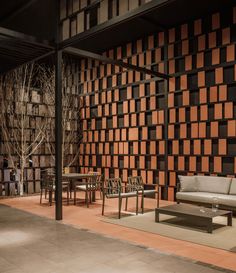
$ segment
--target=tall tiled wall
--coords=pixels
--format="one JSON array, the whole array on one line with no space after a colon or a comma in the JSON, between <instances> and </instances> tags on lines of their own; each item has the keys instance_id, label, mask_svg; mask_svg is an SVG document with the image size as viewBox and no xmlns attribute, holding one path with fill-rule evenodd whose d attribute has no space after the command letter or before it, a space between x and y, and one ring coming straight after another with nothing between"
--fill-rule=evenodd
<instances>
[{"instance_id":1,"label":"tall tiled wall","mask_svg":"<svg viewBox=\"0 0 236 273\"><path fill-rule=\"evenodd\" d=\"M106 177L113 176L121 176L125 182L128 176L135 175L141 175L147 184L153 184L159 179L162 191L162 197L173 201L178 174L231 175L235 176L236 168L236 72L235 52L236 32L236 8L224 12L213 14L152 35L109 50L103 53L111 58L121 59L130 63L162 72L168 72L172 76L168 81L162 80L136 72L89 60L82 60L79 69L80 90L84 98L86 106L83 110L83 121L84 137L83 142L80 146L81 153L80 162L83 171L93 168L102 171Z\"/></svg>"}]
</instances>

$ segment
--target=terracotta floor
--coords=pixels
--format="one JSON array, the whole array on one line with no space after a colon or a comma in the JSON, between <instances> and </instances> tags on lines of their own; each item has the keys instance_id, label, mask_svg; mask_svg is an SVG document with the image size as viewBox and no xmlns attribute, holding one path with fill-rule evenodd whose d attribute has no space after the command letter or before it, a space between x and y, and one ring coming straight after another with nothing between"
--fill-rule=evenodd
<instances>
[{"instance_id":1,"label":"terracotta floor","mask_svg":"<svg viewBox=\"0 0 236 273\"><path fill-rule=\"evenodd\" d=\"M173 239L145 232L124 227L107 223L102 221L104 219L101 215L101 201L98 200L88 208L82 203L76 206L72 205L66 206L68 205L63 206L63 221L64 223L91 230L111 237L120 239L143 245L152 248L168 253L188 258L205 263L232 270L236 272L236 253L234 253L222 250L199 245L183 241ZM39 204L39 196L32 196L30 197L6 199L1 199L0 203L38 215L50 218L54 218L55 206L48 206L47 202L42 205ZM105 214L117 213L117 200L108 200L105 209ZM154 200L146 199L145 208L154 208L155 206ZM134 203L131 201L129 205L129 209L134 210ZM170 204L167 202L162 200L161 205Z\"/></svg>"}]
</instances>

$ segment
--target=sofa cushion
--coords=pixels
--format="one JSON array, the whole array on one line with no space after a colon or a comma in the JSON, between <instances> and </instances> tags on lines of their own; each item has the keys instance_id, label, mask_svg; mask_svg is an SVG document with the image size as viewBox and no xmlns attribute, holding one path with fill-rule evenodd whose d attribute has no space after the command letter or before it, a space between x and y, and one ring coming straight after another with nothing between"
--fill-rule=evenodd
<instances>
[{"instance_id":1,"label":"sofa cushion","mask_svg":"<svg viewBox=\"0 0 236 273\"><path fill-rule=\"evenodd\" d=\"M196 176L183 176L179 175L178 177L180 182L180 191L183 192L194 192L198 191Z\"/></svg>"},{"instance_id":2,"label":"sofa cushion","mask_svg":"<svg viewBox=\"0 0 236 273\"><path fill-rule=\"evenodd\" d=\"M203 203L212 204L213 198L218 198L220 201L220 199L222 196L222 194L213 193L205 192L177 192L176 196L177 200L181 200L185 201L196 202Z\"/></svg>"},{"instance_id":3,"label":"sofa cushion","mask_svg":"<svg viewBox=\"0 0 236 273\"><path fill-rule=\"evenodd\" d=\"M229 191L232 178L223 177L211 176L196 176L198 183L198 191L203 192L218 193L225 194L229 194Z\"/></svg>"},{"instance_id":4,"label":"sofa cushion","mask_svg":"<svg viewBox=\"0 0 236 273\"><path fill-rule=\"evenodd\" d=\"M236 178L233 178L231 182L231 184L229 194L232 195L236 195Z\"/></svg>"},{"instance_id":5,"label":"sofa cushion","mask_svg":"<svg viewBox=\"0 0 236 273\"><path fill-rule=\"evenodd\" d=\"M223 205L232 207L236 207L236 195L222 194L213 193L203 192L177 192L176 196L177 200L187 201L201 203L212 204L213 198L217 198L220 205Z\"/></svg>"},{"instance_id":6,"label":"sofa cushion","mask_svg":"<svg viewBox=\"0 0 236 273\"><path fill-rule=\"evenodd\" d=\"M236 195L223 195L223 193L219 200L219 204L226 205L224 206L236 207Z\"/></svg>"}]
</instances>

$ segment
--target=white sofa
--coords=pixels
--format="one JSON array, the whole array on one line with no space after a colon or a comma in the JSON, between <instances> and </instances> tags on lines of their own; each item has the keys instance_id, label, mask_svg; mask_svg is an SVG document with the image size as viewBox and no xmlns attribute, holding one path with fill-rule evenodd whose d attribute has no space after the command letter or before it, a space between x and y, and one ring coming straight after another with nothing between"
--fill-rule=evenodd
<instances>
[{"instance_id":1,"label":"white sofa","mask_svg":"<svg viewBox=\"0 0 236 273\"><path fill-rule=\"evenodd\" d=\"M213 202L213 198L216 197L220 208L229 210L236 211L236 178L221 177L213 176L178 176L179 180L178 189L176 195L176 201L179 203L190 203L194 204L195 203L201 205L211 206Z\"/></svg>"}]
</instances>

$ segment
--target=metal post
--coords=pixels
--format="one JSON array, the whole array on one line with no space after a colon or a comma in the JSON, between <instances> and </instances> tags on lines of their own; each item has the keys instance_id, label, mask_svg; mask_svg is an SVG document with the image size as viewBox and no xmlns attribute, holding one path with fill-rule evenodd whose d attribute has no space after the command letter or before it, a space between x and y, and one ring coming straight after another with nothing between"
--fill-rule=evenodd
<instances>
[{"instance_id":1,"label":"metal post","mask_svg":"<svg viewBox=\"0 0 236 273\"><path fill-rule=\"evenodd\" d=\"M165 119L164 124L164 128L165 148L165 182L164 191L163 196L164 194L164 199L167 200L168 198L168 119L169 121L168 114L168 97L169 85L169 81L168 79L164 81L165 95L165 108L164 113ZM165 30L164 33L164 73L168 74L168 30Z\"/></svg>"},{"instance_id":2,"label":"metal post","mask_svg":"<svg viewBox=\"0 0 236 273\"><path fill-rule=\"evenodd\" d=\"M55 64L55 182L56 186L55 197L56 204L55 209L55 216L56 220L62 220L62 51L58 49L58 45L60 41L60 6L59 1L56 1L56 12L57 10L56 19L56 32L55 39L56 43Z\"/></svg>"},{"instance_id":3,"label":"metal post","mask_svg":"<svg viewBox=\"0 0 236 273\"><path fill-rule=\"evenodd\" d=\"M56 220L62 220L62 51L56 51L55 72L55 167L56 189L55 196L56 204Z\"/></svg>"}]
</instances>

